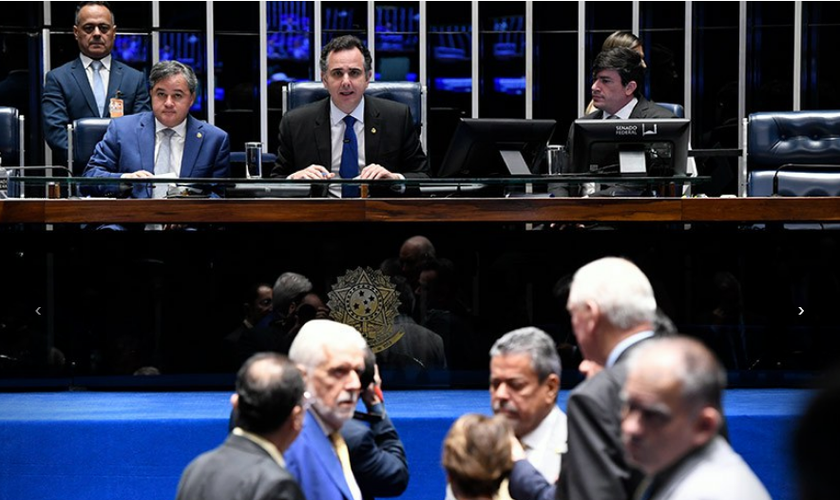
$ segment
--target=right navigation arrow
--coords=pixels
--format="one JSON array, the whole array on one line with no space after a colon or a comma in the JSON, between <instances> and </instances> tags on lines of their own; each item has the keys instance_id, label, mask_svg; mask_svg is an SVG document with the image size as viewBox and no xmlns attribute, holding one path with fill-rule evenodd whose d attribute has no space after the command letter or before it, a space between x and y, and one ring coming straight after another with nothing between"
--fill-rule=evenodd
<instances>
[{"instance_id":1,"label":"right navigation arrow","mask_svg":"<svg viewBox=\"0 0 840 500\"><path fill-rule=\"evenodd\" d=\"M801 306L797 308L799 308L799 314L797 314L801 316L804 312L804 310Z\"/></svg>"}]
</instances>

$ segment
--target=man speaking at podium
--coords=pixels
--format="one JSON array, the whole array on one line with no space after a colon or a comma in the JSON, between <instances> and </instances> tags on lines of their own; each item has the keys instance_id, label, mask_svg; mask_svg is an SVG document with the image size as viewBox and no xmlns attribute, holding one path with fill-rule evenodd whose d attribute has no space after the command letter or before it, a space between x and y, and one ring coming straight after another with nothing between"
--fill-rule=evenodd
<instances>
[{"instance_id":1,"label":"man speaking at podium","mask_svg":"<svg viewBox=\"0 0 840 500\"><path fill-rule=\"evenodd\" d=\"M290 111L282 118L279 129L279 145L276 165L271 173L273 177L319 180L336 178L383 179L403 179L407 177L427 177L428 164L407 106L392 101L363 95L372 75L370 53L357 37L346 35L332 39L321 51L320 66L324 86L329 92L329 98ZM336 185L330 188L330 196L359 197L359 187L351 185Z\"/></svg>"}]
</instances>

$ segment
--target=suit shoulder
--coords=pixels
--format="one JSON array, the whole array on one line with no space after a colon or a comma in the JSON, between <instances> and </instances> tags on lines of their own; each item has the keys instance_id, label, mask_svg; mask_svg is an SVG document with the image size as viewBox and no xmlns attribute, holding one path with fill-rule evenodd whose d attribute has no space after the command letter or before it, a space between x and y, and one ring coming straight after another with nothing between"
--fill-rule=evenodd
<instances>
[{"instance_id":1,"label":"suit shoulder","mask_svg":"<svg viewBox=\"0 0 840 500\"><path fill-rule=\"evenodd\" d=\"M399 102L374 96L365 95L366 102L366 106L371 104L373 108L383 112L398 112L403 113L409 109L407 105Z\"/></svg>"},{"instance_id":2,"label":"suit shoulder","mask_svg":"<svg viewBox=\"0 0 840 500\"><path fill-rule=\"evenodd\" d=\"M139 78L145 78L142 72L124 63L112 59L112 64L115 69L118 69L124 73L124 76L128 76L130 75Z\"/></svg>"},{"instance_id":3,"label":"suit shoulder","mask_svg":"<svg viewBox=\"0 0 840 500\"><path fill-rule=\"evenodd\" d=\"M79 59L74 59L62 65L52 69L47 73L47 77L51 75L57 78L66 76L71 72L74 65Z\"/></svg>"},{"instance_id":4,"label":"suit shoulder","mask_svg":"<svg viewBox=\"0 0 840 500\"><path fill-rule=\"evenodd\" d=\"M286 120L288 118L289 120L304 119L312 119L310 118L326 112L325 107L328 111L328 97L290 110L282 116L282 120Z\"/></svg>"}]
</instances>

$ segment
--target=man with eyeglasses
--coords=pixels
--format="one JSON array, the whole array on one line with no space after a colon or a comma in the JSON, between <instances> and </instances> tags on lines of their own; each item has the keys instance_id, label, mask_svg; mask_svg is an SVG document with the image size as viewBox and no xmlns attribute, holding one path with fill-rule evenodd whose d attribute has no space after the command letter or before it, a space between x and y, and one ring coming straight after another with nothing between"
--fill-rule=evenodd
<instances>
[{"instance_id":1,"label":"man with eyeglasses","mask_svg":"<svg viewBox=\"0 0 840 500\"><path fill-rule=\"evenodd\" d=\"M44 128L46 139L54 154L53 164L67 164L67 135L66 126L77 119L91 117L116 117L150 110L150 99L143 73L113 59L111 54L116 34L115 19L108 2L81 2L77 5L73 31L81 53L79 57L47 73L45 80L42 104Z\"/></svg>"},{"instance_id":2,"label":"man with eyeglasses","mask_svg":"<svg viewBox=\"0 0 840 500\"><path fill-rule=\"evenodd\" d=\"M685 337L672 337L649 341L632 353L627 361L628 373L621 396L622 406L621 430L627 459L648 474L648 479L637 494L637 498L649 500L734 500L738 499L769 500L770 495L751 469L720 434L723 423L721 399L726 382L726 374L717 359L701 342Z\"/></svg>"}]
</instances>

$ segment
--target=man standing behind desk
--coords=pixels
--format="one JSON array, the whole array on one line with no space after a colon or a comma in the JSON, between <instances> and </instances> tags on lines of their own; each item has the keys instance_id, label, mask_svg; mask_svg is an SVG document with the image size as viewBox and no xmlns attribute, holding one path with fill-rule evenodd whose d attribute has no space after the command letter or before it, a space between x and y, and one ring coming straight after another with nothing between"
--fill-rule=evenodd
<instances>
[{"instance_id":1,"label":"man standing behind desk","mask_svg":"<svg viewBox=\"0 0 840 500\"><path fill-rule=\"evenodd\" d=\"M47 73L42 100L44 128L47 142L55 156L53 164L67 164L67 125L77 119L91 117L110 117L110 102L115 99L115 104L122 104L123 114L128 115L150 110L150 100L143 73L113 59L111 54L116 34L115 19L108 2L79 2L76 11L74 33L81 53L79 57Z\"/></svg>"},{"instance_id":2,"label":"man standing behind desk","mask_svg":"<svg viewBox=\"0 0 840 500\"><path fill-rule=\"evenodd\" d=\"M189 111L196 98L197 78L191 68L177 61L161 61L151 69L150 78L153 112L146 112L112 121L102 141L97 145L84 173L85 177L101 177L138 179L164 176L182 178L228 178L230 150L228 134L217 127L191 117ZM165 197L166 183L153 186L134 182L130 196L136 198ZM122 187L114 184L88 187L85 191L100 195L119 195Z\"/></svg>"},{"instance_id":3,"label":"man standing behind desk","mask_svg":"<svg viewBox=\"0 0 840 500\"><path fill-rule=\"evenodd\" d=\"M403 179L407 177L427 177L428 164L407 106L387 100L363 95L372 75L370 53L357 37L346 35L331 40L321 51L320 66L324 86L329 92L329 98L288 112L280 122L277 162L272 172L273 177L320 180L336 178L385 179ZM359 197L358 186L345 185L340 188L336 185L329 190L332 196Z\"/></svg>"}]
</instances>

